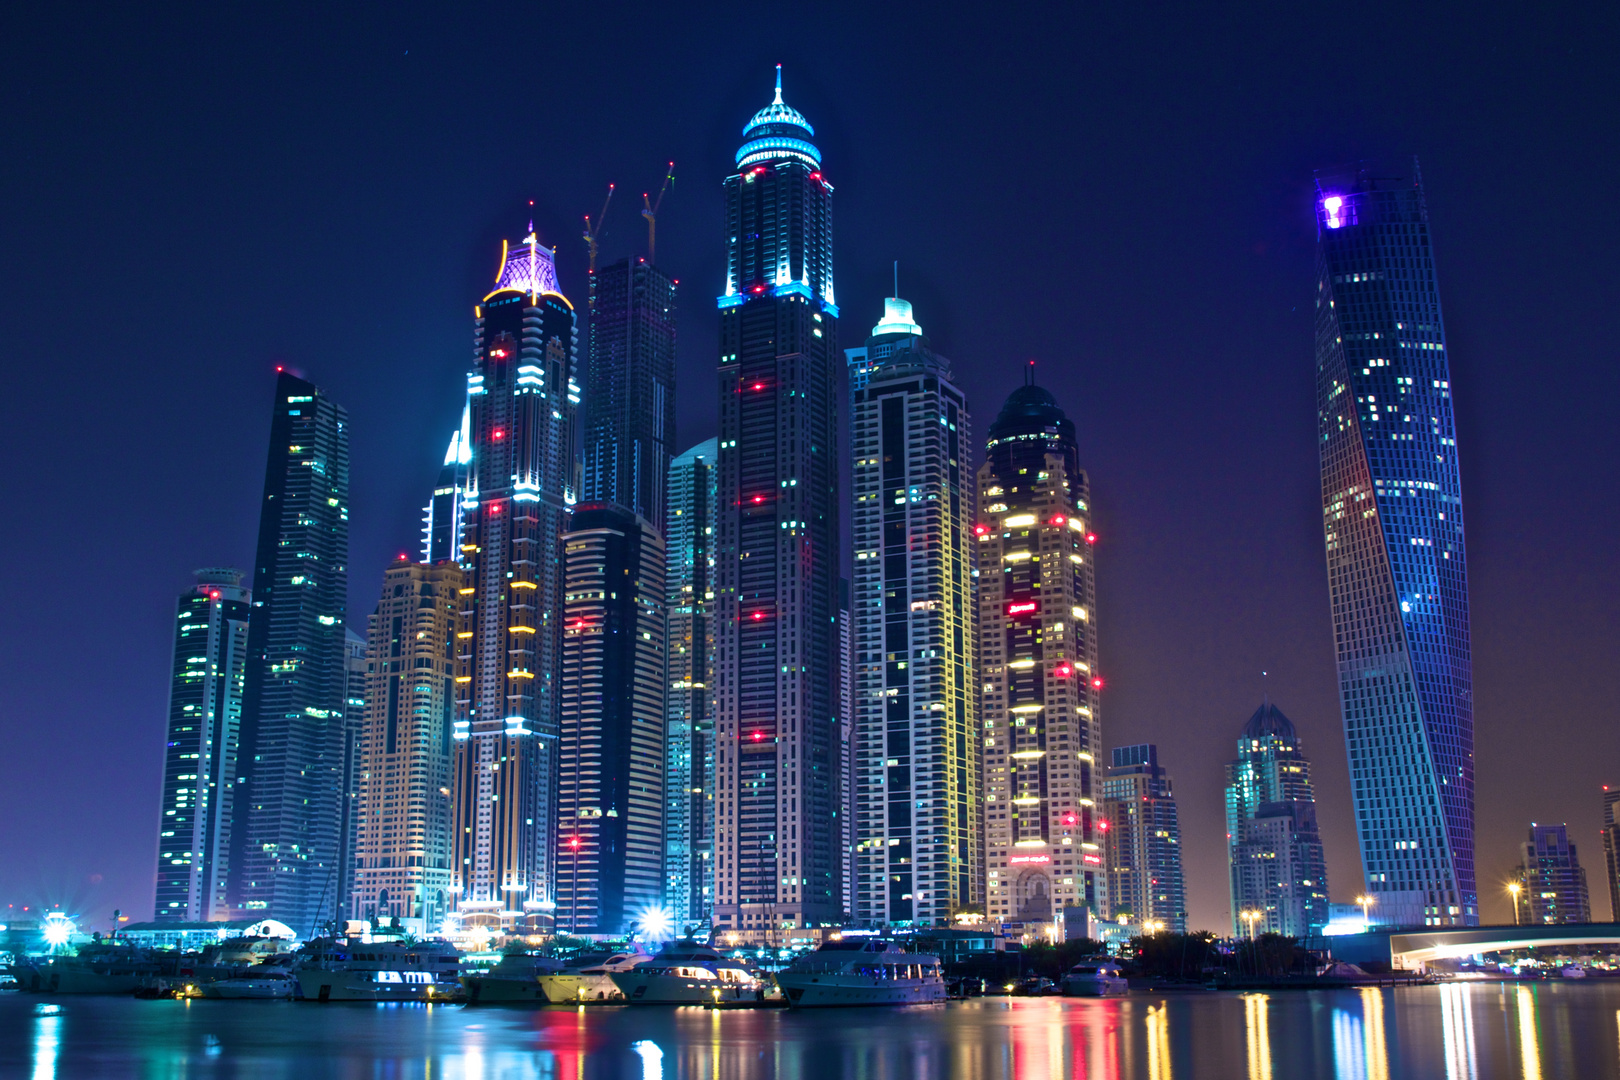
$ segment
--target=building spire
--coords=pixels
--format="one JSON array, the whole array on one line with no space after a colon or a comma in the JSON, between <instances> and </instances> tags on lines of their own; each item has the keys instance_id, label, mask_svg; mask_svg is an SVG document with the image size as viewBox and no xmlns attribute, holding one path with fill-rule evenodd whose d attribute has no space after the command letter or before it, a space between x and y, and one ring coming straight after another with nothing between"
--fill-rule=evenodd
<instances>
[{"instance_id":1,"label":"building spire","mask_svg":"<svg viewBox=\"0 0 1620 1080\"><path fill-rule=\"evenodd\" d=\"M776 74L775 97L774 104L779 105L784 104L782 94L782 66L780 63L776 65Z\"/></svg>"}]
</instances>

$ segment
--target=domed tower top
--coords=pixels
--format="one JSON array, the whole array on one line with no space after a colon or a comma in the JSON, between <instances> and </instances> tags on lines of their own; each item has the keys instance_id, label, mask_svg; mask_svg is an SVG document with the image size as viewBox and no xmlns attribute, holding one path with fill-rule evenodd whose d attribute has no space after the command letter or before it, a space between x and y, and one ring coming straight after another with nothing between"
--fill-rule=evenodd
<instances>
[{"instance_id":1,"label":"domed tower top","mask_svg":"<svg viewBox=\"0 0 1620 1080\"><path fill-rule=\"evenodd\" d=\"M1021 471L1043 468L1047 453L1061 457L1072 480L1080 474L1074 425L1049 391L1035 384L1032 365L1025 385L1014 390L989 428L988 450L991 465L1005 482Z\"/></svg>"},{"instance_id":2,"label":"domed tower top","mask_svg":"<svg viewBox=\"0 0 1620 1080\"><path fill-rule=\"evenodd\" d=\"M1261 740L1274 737L1291 743L1297 741L1297 732L1292 722L1274 705L1267 703L1261 706L1245 725L1241 736L1243 740Z\"/></svg>"},{"instance_id":3,"label":"domed tower top","mask_svg":"<svg viewBox=\"0 0 1620 1080\"><path fill-rule=\"evenodd\" d=\"M736 165L740 169L752 164L782 158L797 158L819 169L821 162L819 149L806 138L815 134L814 129L801 113L784 103L782 89L782 69L780 63L776 67L775 101L756 113L743 130L745 142L736 154Z\"/></svg>"}]
</instances>

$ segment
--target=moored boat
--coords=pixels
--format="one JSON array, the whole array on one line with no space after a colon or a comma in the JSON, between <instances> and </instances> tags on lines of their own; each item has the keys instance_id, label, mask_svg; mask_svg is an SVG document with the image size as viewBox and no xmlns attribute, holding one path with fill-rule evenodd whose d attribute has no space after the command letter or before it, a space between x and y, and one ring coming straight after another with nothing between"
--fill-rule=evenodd
<instances>
[{"instance_id":1,"label":"moored boat","mask_svg":"<svg viewBox=\"0 0 1620 1080\"><path fill-rule=\"evenodd\" d=\"M1074 966L1064 975L1061 985L1063 995L1069 997L1103 997L1125 995L1129 990L1128 982L1121 974L1119 966L1109 961L1085 961Z\"/></svg>"},{"instance_id":2,"label":"moored boat","mask_svg":"<svg viewBox=\"0 0 1620 1080\"><path fill-rule=\"evenodd\" d=\"M243 968L226 976L200 985L198 992L203 998L235 1000L244 999L269 1000L289 1000L295 996L297 983L292 973L283 967L271 965Z\"/></svg>"},{"instance_id":3,"label":"moored boat","mask_svg":"<svg viewBox=\"0 0 1620 1080\"><path fill-rule=\"evenodd\" d=\"M688 941L674 943L656 956L642 961L625 971L612 973L610 977L628 1003L637 1005L650 1004L698 1005L720 1002L765 999L766 983L739 962L724 956L711 947Z\"/></svg>"},{"instance_id":4,"label":"moored boat","mask_svg":"<svg viewBox=\"0 0 1620 1080\"><path fill-rule=\"evenodd\" d=\"M623 1001L624 995L611 977L616 973L628 972L637 965L653 958L638 950L604 953L599 952L582 955L561 971L540 975L538 981L541 994L550 1003L594 1003Z\"/></svg>"},{"instance_id":5,"label":"moored boat","mask_svg":"<svg viewBox=\"0 0 1620 1080\"><path fill-rule=\"evenodd\" d=\"M894 945L870 939L828 941L775 975L791 1007L868 1006L905 1005L944 1002L948 995L938 956L906 952Z\"/></svg>"},{"instance_id":6,"label":"moored boat","mask_svg":"<svg viewBox=\"0 0 1620 1080\"><path fill-rule=\"evenodd\" d=\"M322 940L309 943L295 974L303 998L313 1001L445 1001L462 996L459 980L460 955L450 943L432 940L415 944L340 942Z\"/></svg>"},{"instance_id":7,"label":"moored boat","mask_svg":"<svg viewBox=\"0 0 1620 1080\"><path fill-rule=\"evenodd\" d=\"M467 990L469 1004L529 1003L543 1004L549 1001L540 988L540 977L560 971L564 966L560 960L525 951L505 954L493 967L485 971L462 976L461 981Z\"/></svg>"}]
</instances>

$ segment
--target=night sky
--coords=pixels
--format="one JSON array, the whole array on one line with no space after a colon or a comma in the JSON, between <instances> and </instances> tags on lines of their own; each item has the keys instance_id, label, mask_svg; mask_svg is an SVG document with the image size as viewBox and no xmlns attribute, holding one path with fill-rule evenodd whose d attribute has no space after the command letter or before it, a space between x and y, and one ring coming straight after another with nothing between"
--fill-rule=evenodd
<instances>
[{"instance_id":1,"label":"night sky","mask_svg":"<svg viewBox=\"0 0 1620 1080\"><path fill-rule=\"evenodd\" d=\"M530 214L582 309L585 256L580 223L616 181L602 258L643 253L640 195L677 164L659 223L659 262L681 279L678 441L683 448L715 432L716 295L724 289L722 189L744 122L770 99L774 63L784 63L786 99L815 125L833 196L842 346L861 344L900 261L900 291L973 400L979 439L1028 359L1074 420L1094 491L1106 746L1154 740L1177 785L1192 925L1227 927L1222 769L1264 690L1297 723L1312 761L1336 902L1361 889L1336 691L1314 438L1312 170L1364 157L1420 156L1429 197L1458 414L1472 602L1480 891L1487 921L1512 918L1503 887L1530 821L1568 821L1604 919L1600 784L1620 782L1617 724L1616 304L1620 160L1615 113L1620 7L1585 5L1339 4L962 6L727 5L715 8L515 5L174 6L15 4L0 14L0 522L0 905L60 903L102 925L115 906L142 920L151 910L174 602L197 566L251 565L276 363L299 367L349 408L353 464L350 623L363 631L387 562L418 545L418 518L462 405L475 303L491 286L502 237L520 237Z\"/></svg>"}]
</instances>

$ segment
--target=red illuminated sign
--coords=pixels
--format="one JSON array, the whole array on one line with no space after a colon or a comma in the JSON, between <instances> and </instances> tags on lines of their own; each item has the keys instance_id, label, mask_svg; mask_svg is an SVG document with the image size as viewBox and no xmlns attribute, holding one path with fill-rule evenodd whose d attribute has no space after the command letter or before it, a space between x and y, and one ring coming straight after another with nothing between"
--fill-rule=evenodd
<instances>
[{"instance_id":1,"label":"red illuminated sign","mask_svg":"<svg viewBox=\"0 0 1620 1080\"><path fill-rule=\"evenodd\" d=\"M1012 864L1043 864L1050 863L1050 857L1046 855L1029 855L1025 856L1013 856L1008 860Z\"/></svg>"},{"instance_id":2,"label":"red illuminated sign","mask_svg":"<svg viewBox=\"0 0 1620 1080\"><path fill-rule=\"evenodd\" d=\"M1008 603L1006 607L1006 615L1011 616L1018 616L1032 614L1038 611L1038 601L1016 601Z\"/></svg>"}]
</instances>

